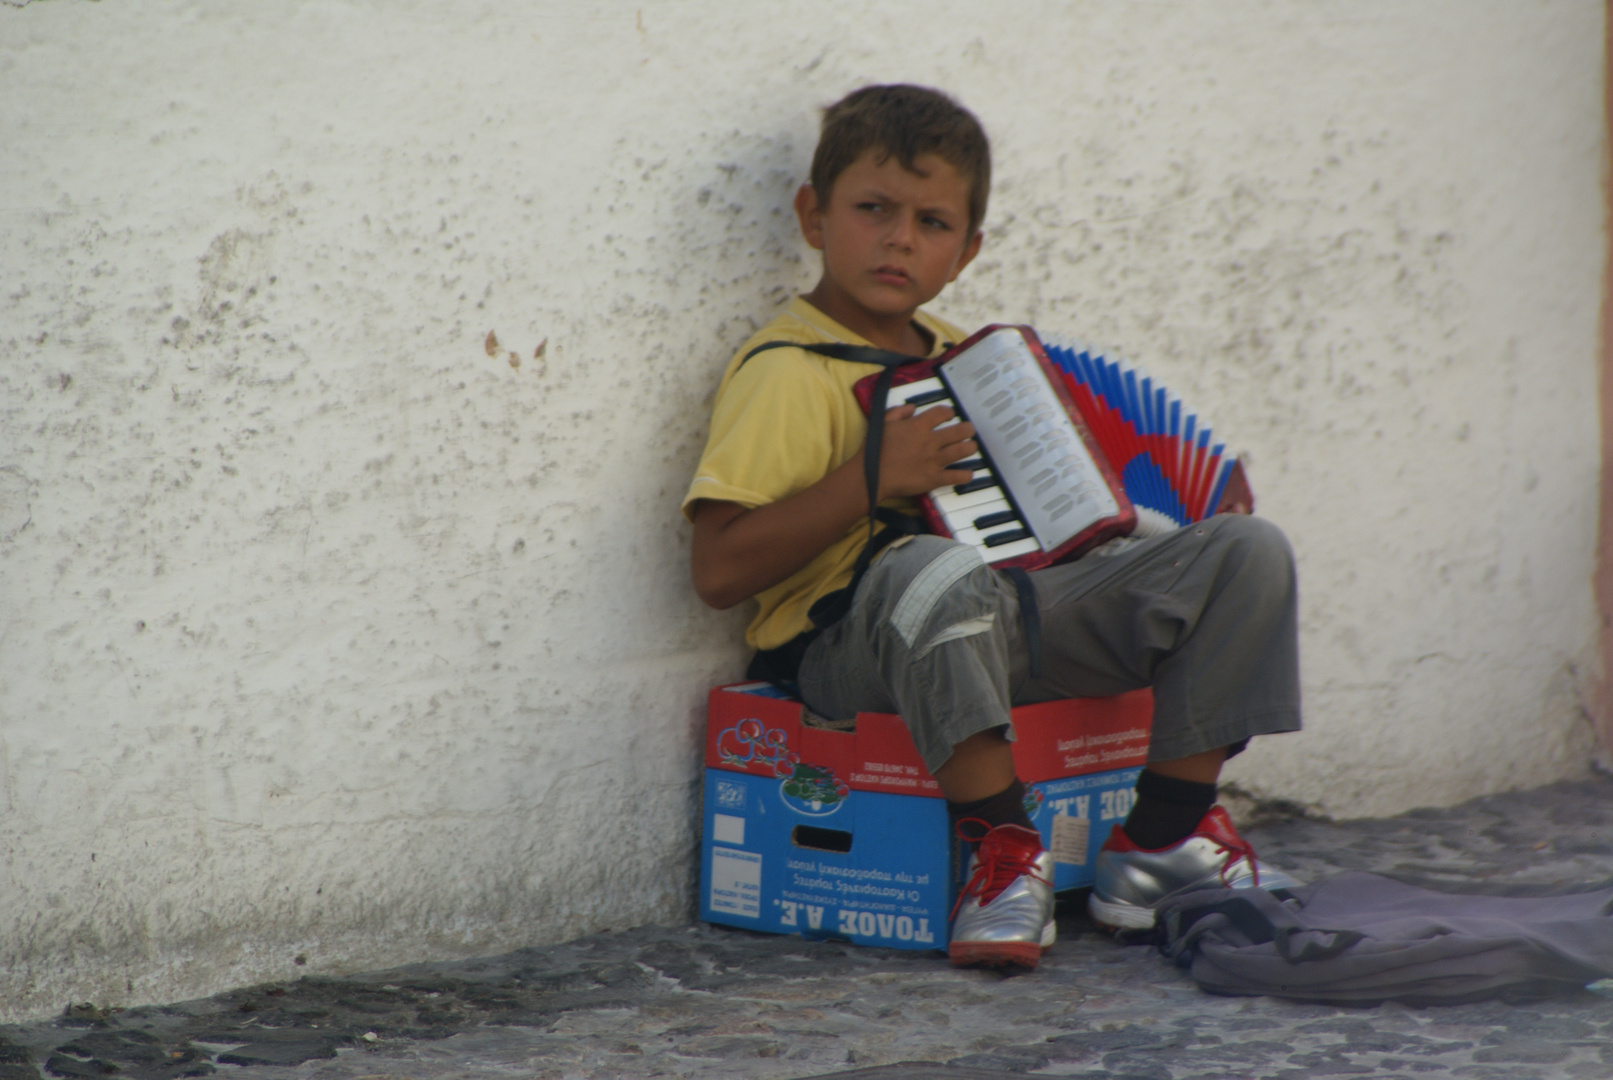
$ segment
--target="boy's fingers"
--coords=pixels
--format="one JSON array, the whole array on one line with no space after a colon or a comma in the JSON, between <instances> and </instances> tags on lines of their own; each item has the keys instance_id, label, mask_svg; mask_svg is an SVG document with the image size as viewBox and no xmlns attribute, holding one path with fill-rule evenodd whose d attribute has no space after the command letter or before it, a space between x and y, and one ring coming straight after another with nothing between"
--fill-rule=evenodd
<instances>
[{"instance_id":1,"label":"boy's fingers","mask_svg":"<svg viewBox=\"0 0 1613 1080\"><path fill-rule=\"evenodd\" d=\"M886 414L887 422L893 420L902 420L913 416L916 411L915 407L909 404L902 404L889 409Z\"/></svg>"}]
</instances>

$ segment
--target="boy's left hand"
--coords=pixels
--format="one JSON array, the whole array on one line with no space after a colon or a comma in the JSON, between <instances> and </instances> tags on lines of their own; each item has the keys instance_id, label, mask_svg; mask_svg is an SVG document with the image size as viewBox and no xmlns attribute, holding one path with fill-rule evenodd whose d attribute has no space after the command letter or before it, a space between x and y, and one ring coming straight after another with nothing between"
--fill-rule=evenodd
<instances>
[{"instance_id":1,"label":"boy's left hand","mask_svg":"<svg viewBox=\"0 0 1613 1080\"><path fill-rule=\"evenodd\" d=\"M1235 461L1230 471L1222 497L1216 509L1215 513L1224 513L1253 514L1254 498L1241 462Z\"/></svg>"}]
</instances>

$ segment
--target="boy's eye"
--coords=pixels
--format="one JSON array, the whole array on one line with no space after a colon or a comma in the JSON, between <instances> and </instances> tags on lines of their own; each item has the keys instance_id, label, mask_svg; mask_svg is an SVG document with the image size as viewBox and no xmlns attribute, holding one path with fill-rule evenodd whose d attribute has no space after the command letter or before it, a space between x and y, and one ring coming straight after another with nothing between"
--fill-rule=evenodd
<instances>
[{"instance_id":1,"label":"boy's eye","mask_svg":"<svg viewBox=\"0 0 1613 1080\"><path fill-rule=\"evenodd\" d=\"M924 218L925 224L929 227L941 230L945 230L950 228L949 223L943 219L932 216L928 216Z\"/></svg>"}]
</instances>

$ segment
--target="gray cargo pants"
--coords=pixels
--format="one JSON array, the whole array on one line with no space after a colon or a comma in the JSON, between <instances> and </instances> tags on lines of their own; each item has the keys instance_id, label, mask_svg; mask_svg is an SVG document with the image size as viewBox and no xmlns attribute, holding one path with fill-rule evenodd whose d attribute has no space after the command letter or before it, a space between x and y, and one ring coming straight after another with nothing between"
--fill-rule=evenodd
<instances>
[{"instance_id":1,"label":"gray cargo pants","mask_svg":"<svg viewBox=\"0 0 1613 1080\"><path fill-rule=\"evenodd\" d=\"M1041 616L1043 672L1031 678L1018 593L1008 575L988 568L974 549L940 537L920 536L887 549L869 569L846 616L823 633L806 651L798 676L803 698L814 711L832 719L848 719L860 711L897 712L904 718L928 769L933 773L950 757L954 745L985 729L1010 726L1009 706L1068 697L1107 696L1151 685L1156 703L1149 761L1171 760L1300 726L1295 576L1291 549L1280 530L1261 518L1223 514L1108 555L1096 554L1030 574Z\"/></svg>"}]
</instances>

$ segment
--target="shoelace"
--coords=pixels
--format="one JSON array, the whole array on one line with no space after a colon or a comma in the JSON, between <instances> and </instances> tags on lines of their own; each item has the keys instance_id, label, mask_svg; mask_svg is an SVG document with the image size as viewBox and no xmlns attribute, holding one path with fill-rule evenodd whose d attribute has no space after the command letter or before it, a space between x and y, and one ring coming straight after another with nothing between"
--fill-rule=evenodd
<instances>
[{"instance_id":1,"label":"shoelace","mask_svg":"<svg viewBox=\"0 0 1613 1080\"><path fill-rule=\"evenodd\" d=\"M1226 856L1219 874L1223 886L1230 887L1229 873L1232 867L1240 858L1247 862L1251 873L1252 885L1259 887L1259 867L1254 849L1234 828L1224 809L1218 806L1211 808L1205 819L1213 823L1210 828L1196 833L1216 844L1215 854Z\"/></svg>"},{"instance_id":2,"label":"shoelace","mask_svg":"<svg viewBox=\"0 0 1613 1080\"><path fill-rule=\"evenodd\" d=\"M973 823L986 830L984 836L980 838L973 872L959 894L949 918L955 918L966 897L978 892L982 906L990 903L1022 875L1047 884L1052 885L1037 872L1035 860L1040 853L1040 844L1035 851L1016 846L1016 850L1005 850L1005 844L993 841L995 829L982 819L966 818L958 821L957 836L967 842L973 842L978 839L967 834L963 826Z\"/></svg>"},{"instance_id":3,"label":"shoelace","mask_svg":"<svg viewBox=\"0 0 1613 1080\"><path fill-rule=\"evenodd\" d=\"M1252 846L1240 836L1236 836L1231 840L1216 838L1216 855L1227 855L1220 872L1220 876L1223 886L1231 887L1228 875L1231 868L1240 858L1247 862L1250 868L1253 886L1259 887L1259 869L1255 853Z\"/></svg>"}]
</instances>

